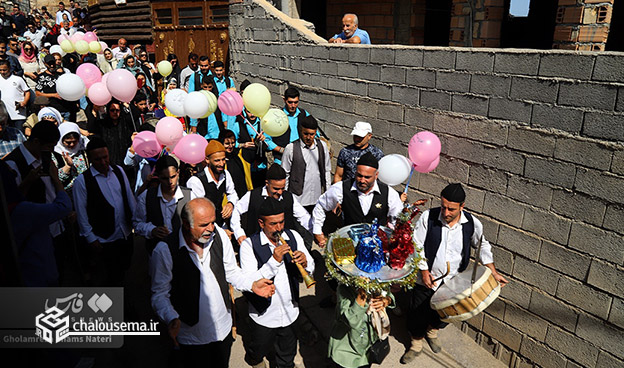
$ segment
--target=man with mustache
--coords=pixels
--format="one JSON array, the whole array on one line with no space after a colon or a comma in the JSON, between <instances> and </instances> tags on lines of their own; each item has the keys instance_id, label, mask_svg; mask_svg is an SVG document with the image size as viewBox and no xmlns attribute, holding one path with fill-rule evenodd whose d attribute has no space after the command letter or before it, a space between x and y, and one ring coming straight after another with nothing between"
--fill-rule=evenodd
<instances>
[{"instance_id":1,"label":"man with mustache","mask_svg":"<svg viewBox=\"0 0 624 368\"><path fill-rule=\"evenodd\" d=\"M188 92L199 91L201 90L201 83L206 79L212 81L214 77L210 68L210 60L208 56L203 55L199 59L199 70L195 71L190 77L188 83Z\"/></svg>"},{"instance_id":2,"label":"man with mustache","mask_svg":"<svg viewBox=\"0 0 624 368\"><path fill-rule=\"evenodd\" d=\"M359 28L359 23L357 15L350 13L343 15L342 22L342 26L343 32L335 35L327 41L330 43L341 43L364 44L371 44L370 37L367 31Z\"/></svg>"},{"instance_id":3,"label":"man with mustache","mask_svg":"<svg viewBox=\"0 0 624 368\"><path fill-rule=\"evenodd\" d=\"M243 291L252 291L260 297L268 298L276 291L272 281L262 277L260 272L246 273L238 267L232 246L223 229L216 225L215 205L207 198L196 198L185 204L181 214L182 227L178 232L157 244L151 257L152 285L152 306L160 318L167 324L169 335L180 348L183 366L190 367L205 366L209 359L208 366L217 368L228 367L233 338L231 334L232 322L232 300L229 293L228 283Z\"/></svg>"}]
</instances>

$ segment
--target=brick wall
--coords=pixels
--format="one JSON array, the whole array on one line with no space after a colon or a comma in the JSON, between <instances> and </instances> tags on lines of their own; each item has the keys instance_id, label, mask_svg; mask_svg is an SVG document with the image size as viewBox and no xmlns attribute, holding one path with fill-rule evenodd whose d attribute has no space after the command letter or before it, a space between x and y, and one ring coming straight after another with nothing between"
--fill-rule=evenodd
<instances>
[{"instance_id":1,"label":"brick wall","mask_svg":"<svg viewBox=\"0 0 624 368\"><path fill-rule=\"evenodd\" d=\"M622 53L449 48L408 46L331 46L304 28L274 12L264 0L248 0L230 7L231 69L236 79L263 83L271 90L274 104L279 105L288 81L302 90L302 106L315 116L334 143L335 151L352 140L349 134L354 122L365 119L373 125L374 143L388 153L406 154L408 139L419 130L433 130L442 140L442 155L439 167L432 173L415 175L410 184L410 198L434 198L434 205L441 189L450 181L459 181L467 185L467 207L484 222L486 236L492 243L498 269L511 280L497 301L483 313L461 325L463 330L505 363L515 367L607 367L624 365L624 112L624 57Z\"/></svg>"},{"instance_id":2,"label":"brick wall","mask_svg":"<svg viewBox=\"0 0 624 368\"><path fill-rule=\"evenodd\" d=\"M559 0L559 6L556 21L557 24L555 30L553 48L564 49L588 51L604 51L609 32L614 0Z\"/></svg>"}]
</instances>

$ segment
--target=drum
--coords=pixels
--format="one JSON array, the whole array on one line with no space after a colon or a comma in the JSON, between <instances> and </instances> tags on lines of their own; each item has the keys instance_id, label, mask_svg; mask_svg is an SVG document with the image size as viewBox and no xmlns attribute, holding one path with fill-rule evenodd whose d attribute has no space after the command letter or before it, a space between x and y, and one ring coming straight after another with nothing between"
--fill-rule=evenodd
<instances>
[{"instance_id":1,"label":"drum","mask_svg":"<svg viewBox=\"0 0 624 368\"><path fill-rule=\"evenodd\" d=\"M451 322L464 321L476 315L486 309L498 296L500 292L500 286L492 274L490 269L482 265L478 265L476 271L475 282L471 285L471 280L473 271L472 267L456 275L439 287L432 297L430 303L431 307L438 312L443 322Z\"/></svg>"}]
</instances>

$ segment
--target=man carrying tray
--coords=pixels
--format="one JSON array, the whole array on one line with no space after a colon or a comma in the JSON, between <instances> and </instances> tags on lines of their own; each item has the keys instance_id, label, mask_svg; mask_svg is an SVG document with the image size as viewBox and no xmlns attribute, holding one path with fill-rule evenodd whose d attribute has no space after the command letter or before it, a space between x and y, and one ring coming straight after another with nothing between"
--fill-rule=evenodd
<instances>
[{"instance_id":1,"label":"man carrying tray","mask_svg":"<svg viewBox=\"0 0 624 368\"><path fill-rule=\"evenodd\" d=\"M445 327L447 323L442 322L437 312L430 307L430 300L435 291L442 283L466 269L470 260L470 248L482 241L480 256L482 263L491 270L494 278L503 286L509 282L495 270L490 243L482 237L483 231L483 225L478 219L464 210L465 192L460 183L449 184L442 190L440 207L425 211L416 223L413 237L417 248L424 249L421 254L422 260L418 265L420 271L417 285L411 291L410 309L408 315L408 328L412 337L410 349L405 352L400 361L403 364L407 364L422 352L425 337L434 354L442 350L437 337L438 330ZM438 278L445 275L447 271L447 262L451 272L438 282L433 282Z\"/></svg>"}]
</instances>

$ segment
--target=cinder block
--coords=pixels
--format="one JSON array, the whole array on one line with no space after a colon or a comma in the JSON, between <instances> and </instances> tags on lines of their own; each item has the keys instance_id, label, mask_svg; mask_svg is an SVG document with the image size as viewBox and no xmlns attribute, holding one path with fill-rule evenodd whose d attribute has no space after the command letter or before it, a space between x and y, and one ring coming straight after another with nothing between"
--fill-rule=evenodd
<instances>
[{"instance_id":1,"label":"cinder block","mask_svg":"<svg viewBox=\"0 0 624 368\"><path fill-rule=\"evenodd\" d=\"M564 190L554 190L551 209L557 213L572 218L576 220L586 222L598 226L602 225L606 209L606 204L598 200L596 200L582 194Z\"/></svg>"},{"instance_id":2,"label":"cinder block","mask_svg":"<svg viewBox=\"0 0 624 368\"><path fill-rule=\"evenodd\" d=\"M528 103L520 101L515 101L504 98L490 98L489 105L488 116L494 118L498 118L515 121L528 123L531 119L531 113L532 105Z\"/></svg>"},{"instance_id":3,"label":"cinder block","mask_svg":"<svg viewBox=\"0 0 624 368\"><path fill-rule=\"evenodd\" d=\"M558 104L577 107L588 107L610 111L614 111L617 91L617 87L605 84L593 83L588 82L574 83L560 82Z\"/></svg>"},{"instance_id":4,"label":"cinder block","mask_svg":"<svg viewBox=\"0 0 624 368\"><path fill-rule=\"evenodd\" d=\"M532 286L531 288L516 278L508 281L511 281L503 288L501 290L500 296L516 304L525 309L529 307L532 290ZM557 282L556 278L554 281Z\"/></svg>"},{"instance_id":5,"label":"cinder block","mask_svg":"<svg viewBox=\"0 0 624 368\"><path fill-rule=\"evenodd\" d=\"M566 244L568 239L568 235L570 231L571 221L549 212L544 211L527 207L525 211L522 228L539 236L553 241L560 244Z\"/></svg>"},{"instance_id":6,"label":"cinder block","mask_svg":"<svg viewBox=\"0 0 624 368\"><path fill-rule=\"evenodd\" d=\"M578 314L566 304L545 294L541 293L537 290L534 290L532 294L529 310L543 318L569 331L574 331L576 325Z\"/></svg>"},{"instance_id":7,"label":"cinder block","mask_svg":"<svg viewBox=\"0 0 624 368\"><path fill-rule=\"evenodd\" d=\"M510 95L512 99L527 100L549 103L554 103L557 101L558 89L558 82L552 79L536 78L513 77L511 87L511 91Z\"/></svg>"},{"instance_id":8,"label":"cinder block","mask_svg":"<svg viewBox=\"0 0 624 368\"><path fill-rule=\"evenodd\" d=\"M436 87L435 86L435 81L436 75L434 71L425 69L407 69L406 74L406 84L412 86L432 88Z\"/></svg>"},{"instance_id":9,"label":"cinder block","mask_svg":"<svg viewBox=\"0 0 624 368\"><path fill-rule=\"evenodd\" d=\"M309 57L313 57L319 59L323 63L327 62L327 60L331 57L329 56L330 50L331 48L327 45L314 45L306 44L305 46L309 53Z\"/></svg>"},{"instance_id":10,"label":"cinder block","mask_svg":"<svg viewBox=\"0 0 624 368\"><path fill-rule=\"evenodd\" d=\"M606 320L609 314L609 310L612 302L612 297L602 292L593 289L580 282L563 277L562 277L559 282L556 295L557 297L570 303L575 306L588 312L598 317Z\"/></svg>"},{"instance_id":11,"label":"cinder block","mask_svg":"<svg viewBox=\"0 0 624 368\"><path fill-rule=\"evenodd\" d=\"M335 97L335 103L334 108L339 107L342 111L349 112L354 112L355 110L355 101L356 99L351 96L347 95L343 95L337 94L333 97ZM354 121L355 122L351 122L348 124L352 124L356 122Z\"/></svg>"},{"instance_id":12,"label":"cinder block","mask_svg":"<svg viewBox=\"0 0 624 368\"><path fill-rule=\"evenodd\" d=\"M449 111L451 102L451 95L445 92L432 90L426 90L422 89L420 93L420 106L434 108Z\"/></svg>"},{"instance_id":13,"label":"cinder block","mask_svg":"<svg viewBox=\"0 0 624 368\"><path fill-rule=\"evenodd\" d=\"M468 325L473 327L479 330L482 330L484 315L486 314L482 313L481 313L465 321Z\"/></svg>"},{"instance_id":14,"label":"cinder block","mask_svg":"<svg viewBox=\"0 0 624 368\"><path fill-rule=\"evenodd\" d=\"M615 231L621 233L619 234L624 234L624 208L616 205L610 204L607 208L604 218L603 226L607 229Z\"/></svg>"},{"instance_id":15,"label":"cinder block","mask_svg":"<svg viewBox=\"0 0 624 368\"><path fill-rule=\"evenodd\" d=\"M524 157L520 154L514 151L500 147L484 146L482 163L495 168L516 174L522 174L524 167Z\"/></svg>"},{"instance_id":16,"label":"cinder block","mask_svg":"<svg viewBox=\"0 0 624 368\"><path fill-rule=\"evenodd\" d=\"M513 275L516 278L536 287L543 291L553 295L555 294L558 281L560 277L559 274L532 261L520 256L515 256Z\"/></svg>"},{"instance_id":17,"label":"cinder block","mask_svg":"<svg viewBox=\"0 0 624 368\"><path fill-rule=\"evenodd\" d=\"M624 261L624 237L618 234L581 223L575 222L572 226L569 242L570 247L593 256L599 257L606 260L620 264Z\"/></svg>"},{"instance_id":18,"label":"cinder block","mask_svg":"<svg viewBox=\"0 0 624 368\"><path fill-rule=\"evenodd\" d=\"M378 111L378 104L374 101L367 99L366 100L362 99L355 99L355 113L359 115L363 116L367 118L376 118Z\"/></svg>"},{"instance_id":19,"label":"cinder block","mask_svg":"<svg viewBox=\"0 0 624 368\"><path fill-rule=\"evenodd\" d=\"M420 67L423 65L423 50L407 49L399 49L395 50L395 64L400 65Z\"/></svg>"},{"instance_id":20,"label":"cinder block","mask_svg":"<svg viewBox=\"0 0 624 368\"><path fill-rule=\"evenodd\" d=\"M459 138L451 136L444 136L447 142L442 146L443 148L449 156L459 158L470 162L481 163L484 156L484 147L482 144L463 138Z\"/></svg>"},{"instance_id":21,"label":"cinder block","mask_svg":"<svg viewBox=\"0 0 624 368\"><path fill-rule=\"evenodd\" d=\"M624 270L617 266L594 259L592 262L588 276L587 283L611 294L618 296L623 295L624 289Z\"/></svg>"},{"instance_id":22,"label":"cinder block","mask_svg":"<svg viewBox=\"0 0 624 368\"><path fill-rule=\"evenodd\" d=\"M390 101L392 100L392 88L386 85L377 83L371 83L368 87L368 96L372 98Z\"/></svg>"},{"instance_id":23,"label":"cinder block","mask_svg":"<svg viewBox=\"0 0 624 368\"><path fill-rule=\"evenodd\" d=\"M546 339L546 343L558 351L580 363L585 367L595 367L598 356L599 350L585 341L569 333L556 328L549 328Z\"/></svg>"},{"instance_id":24,"label":"cinder block","mask_svg":"<svg viewBox=\"0 0 624 368\"><path fill-rule=\"evenodd\" d=\"M574 165L569 163L564 163L559 161L544 159L536 157L526 157L525 174L526 177L537 181L561 186L567 188L573 188L576 169Z\"/></svg>"},{"instance_id":25,"label":"cinder block","mask_svg":"<svg viewBox=\"0 0 624 368\"><path fill-rule=\"evenodd\" d=\"M507 274L511 274L513 267L513 254L510 252L500 247L493 245L492 250L497 271ZM486 233L486 239L490 240Z\"/></svg>"},{"instance_id":26,"label":"cinder block","mask_svg":"<svg viewBox=\"0 0 624 368\"><path fill-rule=\"evenodd\" d=\"M478 51L471 52L473 51L458 51L456 55L456 70L463 70L483 72L492 72L494 63L494 53L490 52Z\"/></svg>"},{"instance_id":27,"label":"cinder block","mask_svg":"<svg viewBox=\"0 0 624 368\"><path fill-rule=\"evenodd\" d=\"M607 200L609 202L617 204L624 204L624 192L619 189L624 187L624 178L614 175L590 169L578 168L575 184L575 189L581 192Z\"/></svg>"},{"instance_id":28,"label":"cinder block","mask_svg":"<svg viewBox=\"0 0 624 368\"><path fill-rule=\"evenodd\" d=\"M609 354L604 351L600 351L599 354L597 363L597 367L612 368L620 368L622 365L622 359L619 359L610 354Z\"/></svg>"},{"instance_id":29,"label":"cinder block","mask_svg":"<svg viewBox=\"0 0 624 368\"><path fill-rule=\"evenodd\" d=\"M508 177L505 172L500 171L476 165L471 167L470 168L469 184L481 188L500 194L506 194Z\"/></svg>"},{"instance_id":30,"label":"cinder block","mask_svg":"<svg viewBox=\"0 0 624 368\"><path fill-rule=\"evenodd\" d=\"M506 308L504 322L534 338L540 341L543 341L546 335L548 323L540 317L526 311L512 304L508 304Z\"/></svg>"},{"instance_id":31,"label":"cinder block","mask_svg":"<svg viewBox=\"0 0 624 368\"><path fill-rule=\"evenodd\" d=\"M407 131L411 128L408 126L403 124L399 124L393 123L395 124L389 124L390 139L391 138L392 138L396 140L404 140L406 135L406 131Z\"/></svg>"},{"instance_id":32,"label":"cinder block","mask_svg":"<svg viewBox=\"0 0 624 368\"><path fill-rule=\"evenodd\" d=\"M624 110L624 88L622 87L621 86L618 90L618 98L616 104L616 108L615 110L619 112L623 112Z\"/></svg>"},{"instance_id":33,"label":"cinder block","mask_svg":"<svg viewBox=\"0 0 624 368\"><path fill-rule=\"evenodd\" d=\"M382 48L376 47L371 49L370 56L370 62L378 64L387 64L391 65L395 63L395 50L390 48Z\"/></svg>"},{"instance_id":34,"label":"cinder block","mask_svg":"<svg viewBox=\"0 0 624 368\"><path fill-rule=\"evenodd\" d=\"M361 79L371 81L379 81L381 69L380 66L367 64L358 64L358 78Z\"/></svg>"},{"instance_id":35,"label":"cinder block","mask_svg":"<svg viewBox=\"0 0 624 368\"><path fill-rule=\"evenodd\" d=\"M581 313L576 331L577 336L592 342L596 346L616 356L620 359L624 359L624 330L612 327L595 318Z\"/></svg>"},{"instance_id":36,"label":"cinder block","mask_svg":"<svg viewBox=\"0 0 624 368\"><path fill-rule=\"evenodd\" d=\"M418 106L419 102L419 89L411 87L396 86L392 86L392 101L411 106Z\"/></svg>"},{"instance_id":37,"label":"cinder block","mask_svg":"<svg viewBox=\"0 0 624 368\"><path fill-rule=\"evenodd\" d=\"M370 48L366 47L358 46L352 46L348 48L348 57L348 61L352 62L363 63L368 63L370 58ZM343 51L347 52L347 50Z\"/></svg>"},{"instance_id":38,"label":"cinder block","mask_svg":"<svg viewBox=\"0 0 624 368\"><path fill-rule=\"evenodd\" d=\"M473 212L482 213L483 204L485 199L485 192L481 190L467 186L465 187L466 195L466 209ZM484 229L488 229L492 226L490 224L486 224L487 220L488 219L482 218L482 222L484 225Z\"/></svg>"},{"instance_id":39,"label":"cinder block","mask_svg":"<svg viewBox=\"0 0 624 368\"><path fill-rule=\"evenodd\" d=\"M539 75L563 78L570 78L574 79L587 80L591 79L591 76L594 65L594 56L570 53L558 54L542 54L539 69Z\"/></svg>"},{"instance_id":40,"label":"cinder block","mask_svg":"<svg viewBox=\"0 0 624 368\"><path fill-rule=\"evenodd\" d=\"M465 163L459 160L451 158L447 156L441 156L439 165L435 170L437 174L453 180L453 181L465 183L467 182L468 176L469 166ZM405 132L403 132L403 136L405 136Z\"/></svg>"},{"instance_id":41,"label":"cinder block","mask_svg":"<svg viewBox=\"0 0 624 368\"><path fill-rule=\"evenodd\" d=\"M499 228L498 239L498 244L512 252L523 256L533 261L537 261L540 256L540 250L542 242L541 240L521 230L518 230L505 225L501 224Z\"/></svg>"},{"instance_id":42,"label":"cinder block","mask_svg":"<svg viewBox=\"0 0 624 368\"><path fill-rule=\"evenodd\" d=\"M456 71L450 72L438 71L436 74L436 88L441 90L463 92L468 92L470 87L470 74L457 72Z\"/></svg>"},{"instance_id":43,"label":"cinder block","mask_svg":"<svg viewBox=\"0 0 624 368\"><path fill-rule=\"evenodd\" d=\"M540 263L579 280L584 280L590 265L591 259L587 256L550 242L543 241L540 256Z\"/></svg>"},{"instance_id":44,"label":"cinder block","mask_svg":"<svg viewBox=\"0 0 624 368\"><path fill-rule=\"evenodd\" d=\"M422 129L429 130L433 129L434 113L432 112L417 108L405 108L405 123L410 126L417 127Z\"/></svg>"},{"instance_id":45,"label":"cinder block","mask_svg":"<svg viewBox=\"0 0 624 368\"><path fill-rule=\"evenodd\" d=\"M583 129L583 135L610 140L617 140L619 141L624 140L624 129L621 129L621 124L624 119L624 114L614 114L591 112L586 112Z\"/></svg>"},{"instance_id":46,"label":"cinder block","mask_svg":"<svg viewBox=\"0 0 624 368\"><path fill-rule=\"evenodd\" d=\"M454 51L438 50L424 50L423 66L426 67L441 69L455 69L455 58L456 56Z\"/></svg>"},{"instance_id":47,"label":"cinder block","mask_svg":"<svg viewBox=\"0 0 624 368\"><path fill-rule=\"evenodd\" d=\"M572 138L559 137L557 140L555 150L554 157L566 161L580 165L603 170L608 170L610 166L613 150L601 144L595 142Z\"/></svg>"},{"instance_id":48,"label":"cinder block","mask_svg":"<svg viewBox=\"0 0 624 368\"><path fill-rule=\"evenodd\" d=\"M327 77L334 76L338 75L338 63L326 60L320 63L320 66L319 73Z\"/></svg>"},{"instance_id":49,"label":"cinder block","mask_svg":"<svg viewBox=\"0 0 624 368\"><path fill-rule=\"evenodd\" d=\"M452 96L452 111L477 115L483 116L487 116L488 110L488 101L487 97L465 94L456 94Z\"/></svg>"},{"instance_id":50,"label":"cinder block","mask_svg":"<svg viewBox=\"0 0 624 368\"><path fill-rule=\"evenodd\" d=\"M614 152L610 171L616 174L624 175L624 150L619 150Z\"/></svg>"},{"instance_id":51,"label":"cinder block","mask_svg":"<svg viewBox=\"0 0 624 368\"><path fill-rule=\"evenodd\" d=\"M624 71L621 66L624 65L624 58L620 55L597 55L592 77L593 80L615 82L624 82Z\"/></svg>"},{"instance_id":52,"label":"cinder block","mask_svg":"<svg viewBox=\"0 0 624 368\"><path fill-rule=\"evenodd\" d=\"M566 358L561 354L541 343L530 338L524 337L522 343L520 350L520 354L527 357L527 358L545 368L557 368L564 367L566 363Z\"/></svg>"},{"instance_id":53,"label":"cinder block","mask_svg":"<svg viewBox=\"0 0 624 368\"><path fill-rule=\"evenodd\" d=\"M328 82L330 78L326 78L328 77L322 75L312 74L310 77L310 85L314 86L318 88L327 89L328 87Z\"/></svg>"},{"instance_id":54,"label":"cinder block","mask_svg":"<svg viewBox=\"0 0 624 368\"><path fill-rule=\"evenodd\" d=\"M404 84L406 79L406 73L405 68L398 67L382 66L381 69L381 77L380 81L387 83L397 83Z\"/></svg>"},{"instance_id":55,"label":"cinder block","mask_svg":"<svg viewBox=\"0 0 624 368\"><path fill-rule=\"evenodd\" d=\"M516 176L510 176L508 183L507 196L521 202L529 204L546 209L549 209L551 204L553 189L545 185L530 181L524 178Z\"/></svg>"},{"instance_id":56,"label":"cinder block","mask_svg":"<svg viewBox=\"0 0 624 368\"><path fill-rule=\"evenodd\" d=\"M389 126L391 123L386 122L388 121L372 118L367 121L371 124L375 136L381 138L383 138L388 137L390 130L389 131Z\"/></svg>"},{"instance_id":57,"label":"cinder block","mask_svg":"<svg viewBox=\"0 0 624 368\"><path fill-rule=\"evenodd\" d=\"M465 137L466 135L468 120L462 117L453 116L444 114L435 114L433 120L433 128L436 132L452 134L453 135Z\"/></svg>"},{"instance_id":58,"label":"cinder block","mask_svg":"<svg viewBox=\"0 0 624 368\"><path fill-rule=\"evenodd\" d=\"M357 66L359 64L347 62L347 63L338 62L337 65L337 76L341 77L350 78L357 78L358 69Z\"/></svg>"},{"instance_id":59,"label":"cinder block","mask_svg":"<svg viewBox=\"0 0 624 368\"><path fill-rule=\"evenodd\" d=\"M509 133L507 142L507 146L514 149L527 152L533 153L544 156L551 157L555 149L555 137L529 128L511 126L509 129Z\"/></svg>"},{"instance_id":60,"label":"cinder block","mask_svg":"<svg viewBox=\"0 0 624 368\"><path fill-rule=\"evenodd\" d=\"M385 120L392 122L396 122L401 123L404 121L404 109L402 105L396 104L380 104L378 109L378 113L377 118Z\"/></svg>"},{"instance_id":61,"label":"cinder block","mask_svg":"<svg viewBox=\"0 0 624 368\"><path fill-rule=\"evenodd\" d=\"M505 345L516 351L519 350L522 339L522 336L517 330L495 318L485 315L484 317L483 332L493 338Z\"/></svg>"},{"instance_id":62,"label":"cinder block","mask_svg":"<svg viewBox=\"0 0 624 368\"><path fill-rule=\"evenodd\" d=\"M504 315L506 304L502 299L496 299L489 305L485 311L485 312L488 316L493 317L498 320L501 321L504 319Z\"/></svg>"},{"instance_id":63,"label":"cinder block","mask_svg":"<svg viewBox=\"0 0 624 368\"><path fill-rule=\"evenodd\" d=\"M521 75L538 75L538 70L540 58L539 54L515 53L497 52L495 57L494 72Z\"/></svg>"},{"instance_id":64,"label":"cinder block","mask_svg":"<svg viewBox=\"0 0 624 368\"><path fill-rule=\"evenodd\" d=\"M493 121L489 119L467 119L467 126L466 137L489 144L504 146L507 141L508 131L508 125L498 121Z\"/></svg>"},{"instance_id":65,"label":"cinder block","mask_svg":"<svg viewBox=\"0 0 624 368\"><path fill-rule=\"evenodd\" d=\"M449 184L448 181L434 174L425 174L420 176L420 180L419 184L418 189L430 195L434 198L438 198L441 191L445 186Z\"/></svg>"},{"instance_id":66,"label":"cinder block","mask_svg":"<svg viewBox=\"0 0 624 368\"><path fill-rule=\"evenodd\" d=\"M534 104L531 119L531 126L549 128L553 128L575 134L580 133L583 123L583 118L584 114L583 110L542 104Z\"/></svg>"},{"instance_id":67,"label":"cinder block","mask_svg":"<svg viewBox=\"0 0 624 368\"><path fill-rule=\"evenodd\" d=\"M615 297L611 306L608 321L613 324L622 328L624 328L624 300L620 298Z\"/></svg>"},{"instance_id":68,"label":"cinder block","mask_svg":"<svg viewBox=\"0 0 624 368\"><path fill-rule=\"evenodd\" d=\"M511 81L512 77L484 74L472 74L471 81L470 92L489 96L508 97L510 92Z\"/></svg>"},{"instance_id":69,"label":"cinder block","mask_svg":"<svg viewBox=\"0 0 624 368\"><path fill-rule=\"evenodd\" d=\"M368 83L356 81L354 80L348 80L346 81L347 85L347 92L350 94L354 94L360 96L367 96L368 94Z\"/></svg>"},{"instance_id":70,"label":"cinder block","mask_svg":"<svg viewBox=\"0 0 624 368\"><path fill-rule=\"evenodd\" d=\"M334 78L336 77L332 78L328 78L328 89L333 91L340 92L344 93L347 92L347 83L345 79L339 78Z\"/></svg>"}]
</instances>

